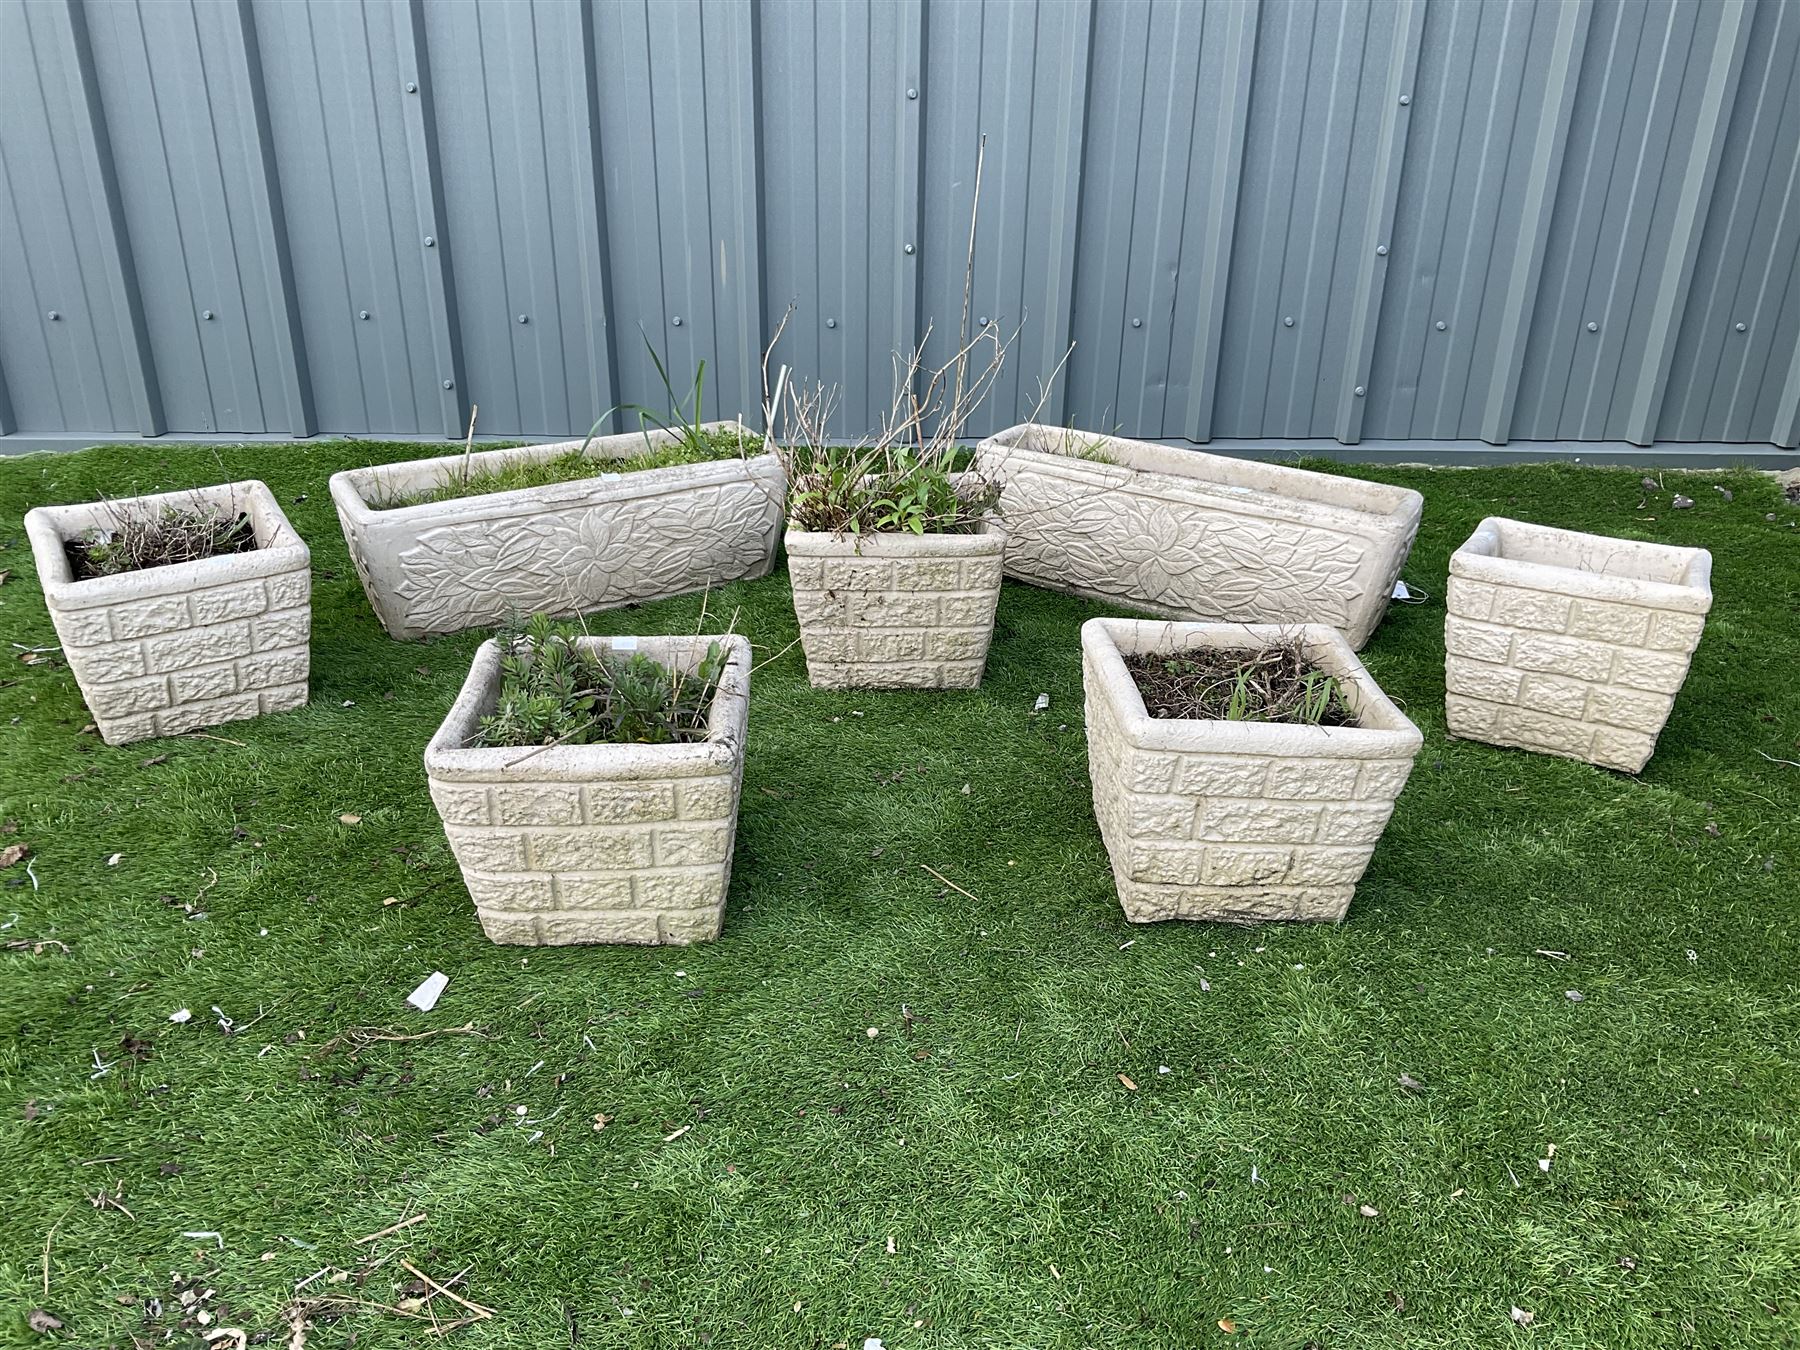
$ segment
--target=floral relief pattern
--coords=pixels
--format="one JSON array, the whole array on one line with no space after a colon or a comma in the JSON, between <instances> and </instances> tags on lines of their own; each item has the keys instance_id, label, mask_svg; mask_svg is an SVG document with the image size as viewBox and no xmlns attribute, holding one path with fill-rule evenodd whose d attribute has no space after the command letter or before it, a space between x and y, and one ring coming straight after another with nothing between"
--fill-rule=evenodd
<instances>
[{"instance_id":1,"label":"floral relief pattern","mask_svg":"<svg viewBox=\"0 0 1800 1350\"><path fill-rule=\"evenodd\" d=\"M1232 511L1221 506L1200 506L1134 491L1128 486L1100 489L1090 484L1014 469L1001 504L1009 531L1006 572L1040 584L1114 596L1123 601L1206 619L1273 622L1316 622L1346 628L1365 588L1357 579L1367 554L1366 542L1329 531Z\"/></svg>"},{"instance_id":2,"label":"floral relief pattern","mask_svg":"<svg viewBox=\"0 0 1800 1350\"><path fill-rule=\"evenodd\" d=\"M446 632L498 622L513 612L573 613L675 595L766 571L781 520L779 501L759 482L736 482L595 504L430 528L399 555L400 576L394 588L409 627L423 632Z\"/></svg>"}]
</instances>

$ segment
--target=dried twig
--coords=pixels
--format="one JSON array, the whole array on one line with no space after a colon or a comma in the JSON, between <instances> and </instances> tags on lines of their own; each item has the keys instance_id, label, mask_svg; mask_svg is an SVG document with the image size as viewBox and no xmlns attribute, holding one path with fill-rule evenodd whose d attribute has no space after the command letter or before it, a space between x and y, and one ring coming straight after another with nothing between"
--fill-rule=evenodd
<instances>
[{"instance_id":1,"label":"dried twig","mask_svg":"<svg viewBox=\"0 0 1800 1350\"><path fill-rule=\"evenodd\" d=\"M42 1255L42 1287L43 1297L48 1300L50 1292L51 1248L54 1237L64 1219L82 1201L78 1200L70 1203L54 1222L46 1234Z\"/></svg>"},{"instance_id":2,"label":"dried twig","mask_svg":"<svg viewBox=\"0 0 1800 1350\"><path fill-rule=\"evenodd\" d=\"M1779 758L1769 755L1765 752L1759 750L1757 753L1766 760L1775 763L1792 767L1800 768L1800 762Z\"/></svg>"},{"instance_id":3,"label":"dried twig","mask_svg":"<svg viewBox=\"0 0 1800 1350\"><path fill-rule=\"evenodd\" d=\"M187 737L205 739L231 745L240 748L247 748L246 743L228 738L203 732L188 732Z\"/></svg>"},{"instance_id":4,"label":"dried twig","mask_svg":"<svg viewBox=\"0 0 1800 1350\"><path fill-rule=\"evenodd\" d=\"M403 1257L398 1264L423 1282L432 1290L444 1296L473 1313L479 1320L494 1317L494 1310L482 1306L464 1298L435 1280Z\"/></svg>"},{"instance_id":5,"label":"dried twig","mask_svg":"<svg viewBox=\"0 0 1800 1350\"><path fill-rule=\"evenodd\" d=\"M926 864L920 863L921 868L950 888L979 903L983 903L979 897L949 879L935 869Z\"/></svg>"},{"instance_id":6,"label":"dried twig","mask_svg":"<svg viewBox=\"0 0 1800 1350\"><path fill-rule=\"evenodd\" d=\"M428 1215L424 1210L378 1231L353 1240L351 1245L362 1245L393 1234L427 1219Z\"/></svg>"}]
</instances>

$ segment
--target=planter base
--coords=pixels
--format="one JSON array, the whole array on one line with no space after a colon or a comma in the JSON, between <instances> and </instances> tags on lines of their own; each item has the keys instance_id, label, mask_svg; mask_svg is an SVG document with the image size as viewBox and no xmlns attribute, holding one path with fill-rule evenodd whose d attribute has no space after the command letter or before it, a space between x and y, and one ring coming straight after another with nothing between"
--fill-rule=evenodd
<instances>
[{"instance_id":1,"label":"planter base","mask_svg":"<svg viewBox=\"0 0 1800 1350\"><path fill-rule=\"evenodd\" d=\"M791 583L810 683L817 688L973 689L980 686L1000 590L1004 535L992 528L978 534L888 535L840 539L825 533L790 531L786 537Z\"/></svg>"}]
</instances>

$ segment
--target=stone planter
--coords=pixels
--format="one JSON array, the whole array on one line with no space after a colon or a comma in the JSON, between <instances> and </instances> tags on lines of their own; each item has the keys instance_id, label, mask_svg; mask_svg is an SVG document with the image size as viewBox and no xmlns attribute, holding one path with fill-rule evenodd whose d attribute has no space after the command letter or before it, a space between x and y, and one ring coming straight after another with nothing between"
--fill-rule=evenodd
<instances>
[{"instance_id":1,"label":"stone planter","mask_svg":"<svg viewBox=\"0 0 1800 1350\"><path fill-rule=\"evenodd\" d=\"M63 650L103 739L113 746L301 707L308 698L310 615L310 552L263 483L253 481L79 505L35 508L25 520L43 593ZM258 547L251 551L83 580L74 579L64 545L92 528L114 528L126 512L159 511L170 506L249 514Z\"/></svg>"},{"instance_id":2,"label":"stone planter","mask_svg":"<svg viewBox=\"0 0 1800 1350\"><path fill-rule=\"evenodd\" d=\"M1181 619L1326 624L1344 632L1353 649L1362 647L1381 620L1418 528L1423 498L1412 490L1129 440L1022 424L981 442L977 467L1005 485L1001 507L1010 535L1005 564L1008 575L1032 584ZM1109 463L1065 452L1066 447L1101 456Z\"/></svg>"},{"instance_id":3,"label":"stone planter","mask_svg":"<svg viewBox=\"0 0 1800 1350\"><path fill-rule=\"evenodd\" d=\"M1098 618L1082 625L1087 731L1095 810L1125 915L1135 923L1179 918L1245 922L1268 920L1341 920L1406 781L1422 739L1418 730L1381 691L1339 633L1331 627L1217 624ZM1124 654L1198 647L1253 648L1296 638L1315 667L1338 679L1360 726L1335 727L1152 718L1123 660Z\"/></svg>"},{"instance_id":4,"label":"stone planter","mask_svg":"<svg viewBox=\"0 0 1800 1350\"><path fill-rule=\"evenodd\" d=\"M715 639L730 653L710 714L707 740L688 744L563 745L540 749L467 747L481 716L493 710L500 680L501 651L491 639L479 648L461 693L424 754L430 791L485 932L494 942L545 945L583 943L684 944L719 936L729 882L747 728L750 648L744 637L583 638L583 646L620 650L627 644L664 663L691 671Z\"/></svg>"},{"instance_id":5,"label":"stone planter","mask_svg":"<svg viewBox=\"0 0 1800 1350\"><path fill-rule=\"evenodd\" d=\"M991 519L980 533L934 534L887 533L860 537L791 530L785 536L795 608L811 685L822 688L910 688L971 689L980 686L1000 590L1005 530Z\"/></svg>"},{"instance_id":6,"label":"stone planter","mask_svg":"<svg viewBox=\"0 0 1800 1350\"><path fill-rule=\"evenodd\" d=\"M1489 518L1451 558L1445 627L1447 729L1453 736L1573 758L1635 774L1647 763L1685 677L1712 601L1708 551L1644 543Z\"/></svg>"},{"instance_id":7,"label":"stone planter","mask_svg":"<svg viewBox=\"0 0 1800 1350\"><path fill-rule=\"evenodd\" d=\"M375 508L386 497L438 484L462 471L461 453L333 474L329 485L349 548L371 605L390 636L403 639L498 624L514 613L542 613L563 616L673 596L767 573L773 564L783 516L786 478L775 455L766 454L628 473L391 509ZM475 470L521 459L547 460L581 445L575 441L477 453L469 461ZM588 448L597 459L627 457L645 449L645 435L634 433L597 439ZM654 430L649 442L666 445L674 434Z\"/></svg>"}]
</instances>

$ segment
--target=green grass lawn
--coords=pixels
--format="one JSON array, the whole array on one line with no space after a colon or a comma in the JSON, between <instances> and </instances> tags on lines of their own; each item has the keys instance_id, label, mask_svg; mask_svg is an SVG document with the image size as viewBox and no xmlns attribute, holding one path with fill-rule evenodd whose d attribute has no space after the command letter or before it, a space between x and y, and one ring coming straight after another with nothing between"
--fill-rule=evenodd
<instances>
[{"instance_id":1,"label":"green grass lawn","mask_svg":"<svg viewBox=\"0 0 1800 1350\"><path fill-rule=\"evenodd\" d=\"M734 881L723 940L698 948L515 950L484 941L426 793L421 756L482 634L404 645L383 636L351 571L325 488L331 470L417 453L417 447L313 443L218 450L146 444L0 463L0 644L53 645L20 521L27 506L254 476L266 479L314 550L313 700L303 711L113 750L98 742L67 668L8 657L0 674L0 821L31 858L0 875L0 1345L47 1344L26 1319L47 1308L73 1346L190 1346L221 1325L287 1345L294 1294L393 1306L420 1292L403 1259L496 1314L447 1338L461 1347L930 1347L1771 1346L1800 1344L1800 775L1800 688L1800 515L1765 477L1682 477L1691 511L1627 473L1565 468L1351 471L1423 490L1426 520L1405 577L1433 598L1393 610L1364 659L1426 733L1416 771L1342 927L1128 926L1121 917L1088 798L1077 627L1100 607L1008 585L983 688L950 695L813 692L797 646L757 671ZM1487 513L1713 549L1718 603L1659 751L1641 778L1443 737L1442 594L1448 554ZM306 1347L436 1344L429 1322L344 1304L313 1307ZM770 658L797 635L785 573L710 598ZM595 632L690 632L698 598L597 615ZM431 970L451 976L436 1012L418 1015L402 999ZM426 1040L345 1042L346 1029L463 1029ZM179 1299L208 1289L209 1329ZM375 1242L355 1241L417 1213L427 1217Z\"/></svg>"}]
</instances>

